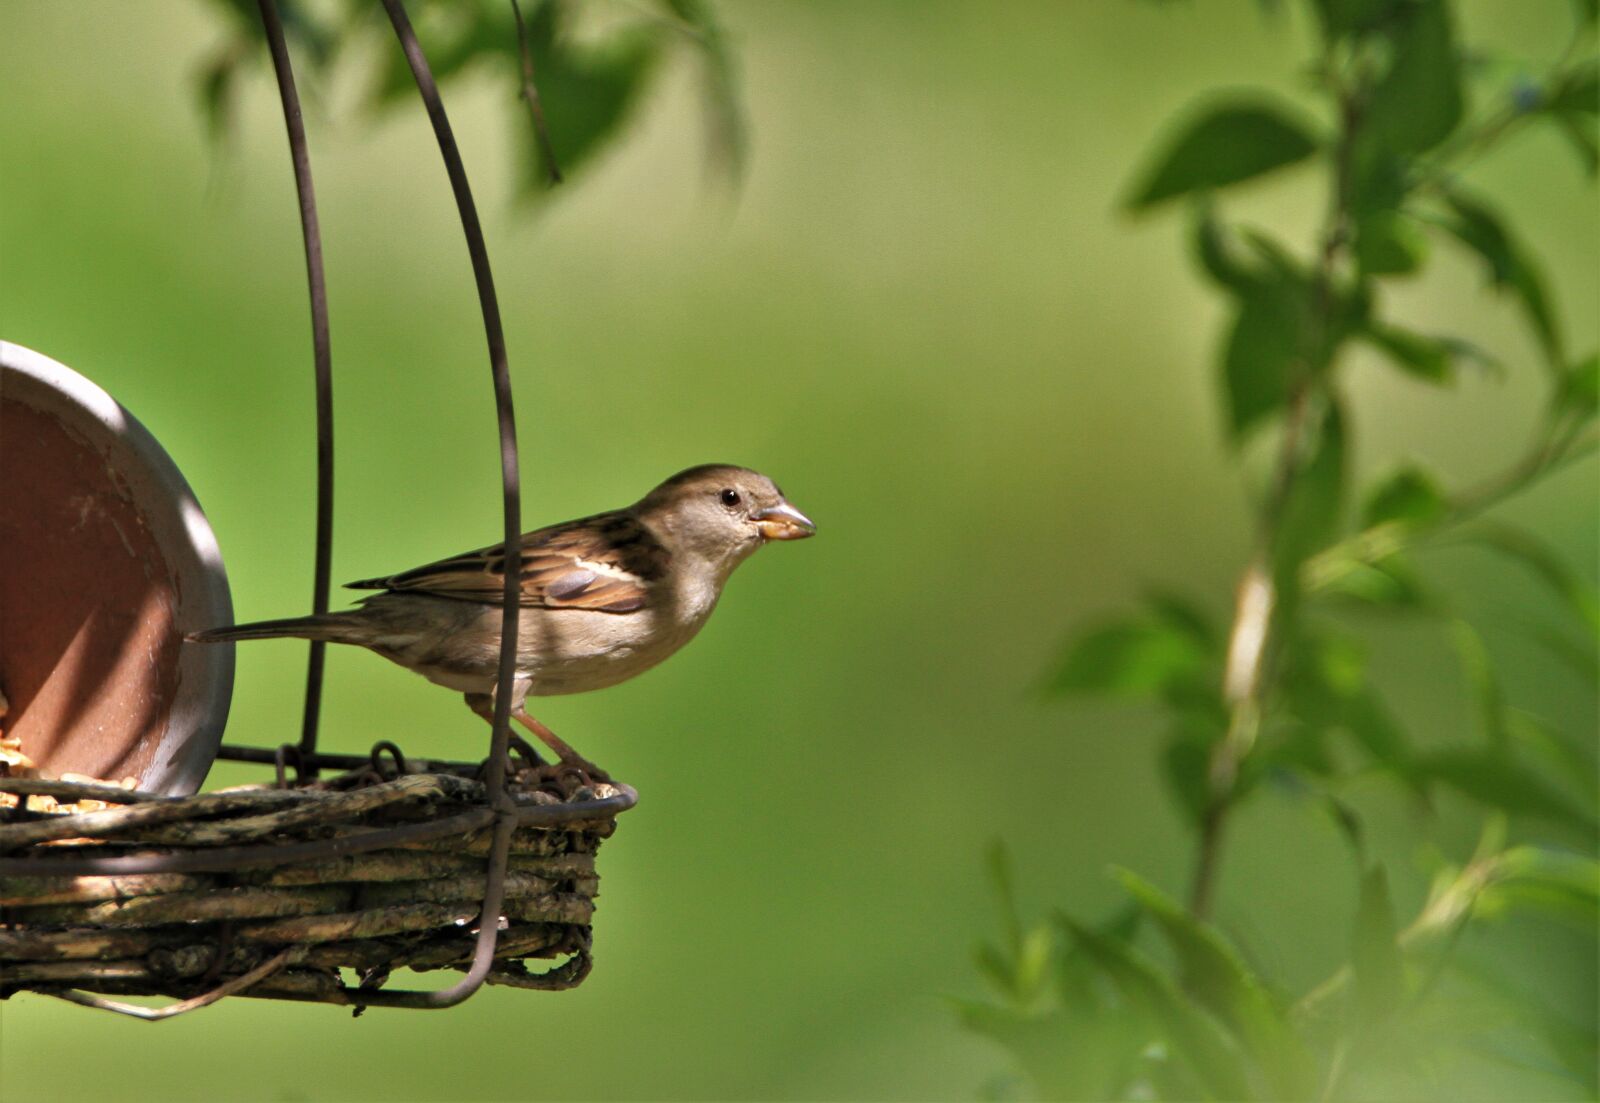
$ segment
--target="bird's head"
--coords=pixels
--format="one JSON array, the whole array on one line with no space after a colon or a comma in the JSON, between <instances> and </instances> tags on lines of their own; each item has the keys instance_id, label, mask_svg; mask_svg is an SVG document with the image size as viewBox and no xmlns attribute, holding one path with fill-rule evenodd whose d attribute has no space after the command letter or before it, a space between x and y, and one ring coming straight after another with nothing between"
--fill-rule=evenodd
<instances>
[{"instance_id":1,"label":"bird's head","mask_svg":"<svg viewBox=\"0 0 1600 1103\"><path fill-rule=\"evenodd\" d=\"M639 517L669 543L670 548L731 568L769 540L794 540L814 535L815 525L789 502L771 479L753 470L729 465L703 465L678 473L655 488L634 508Z\"/></svg>"}]
</instances>

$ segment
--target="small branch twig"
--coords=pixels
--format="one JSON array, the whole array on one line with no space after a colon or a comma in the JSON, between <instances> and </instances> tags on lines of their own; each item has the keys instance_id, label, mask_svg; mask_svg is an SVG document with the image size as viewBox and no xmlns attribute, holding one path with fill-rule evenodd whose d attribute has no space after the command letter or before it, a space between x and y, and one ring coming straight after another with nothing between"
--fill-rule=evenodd
<instances>
[{"instance_id":1,"label":"small branch twig","mask_svg":"<svg viewBox=\"0 0 1600 1103\"><path fill-rule=\"evenodd\" d=\"M1345 87L1329 57L1327 68L1338 101L1341 128L1333 154L1334 176L1311 295L1313 339L1305 343L1306 361L1290 392L1272 482L1262 508L1255 551L1239 582L1223 677L1223 698L1229 709L1228 727L1213 749L1208 773L1210 800L1202 818L1190 899L1191 910L1201 919L1209 914L1219 867L1222 837L1234 800L1241 765L1255 745L1269 688L1274 625L1281 602L1273 563L1283 516L1307 456L1306 438L1320 387L1321 353L1334 303L1334 273L1349 242L1348 214L1354 135L1360 122L1360 106L1355 96Z\"/></svg>"},{"instance_id":2,"label":"small branch twig","mask_svg":"<svg viewBox=\"0 0 1600 1103\"><path fill-rule=\"evenodd\" d=\"M555 185L563 182L535 81L534 61L523 17L517 0L510 0L516 26L522 78L522 96L528 107L537 143L548 174L550 184Z\"/></svg>"},{"instance_id":3,"label":"small branch twig","mask_svg":"<svg viewBox=\"0 0 1600 1103\"><path fill-rule=\"evenodd\" d=\"M1455 498L1446 514L1426 523L1387 521L1360 531L1309 558L1301 568L1301 583L1307 592L1321 591L1344 577L1352 563L1369 565L1439 537L1467 523L1506 500L1530 488L1539 479L1596 453L1600 446L1600 437L1592 426L1553 444L1539 443L1505 471Z\"/></svg>"}]
</instances>

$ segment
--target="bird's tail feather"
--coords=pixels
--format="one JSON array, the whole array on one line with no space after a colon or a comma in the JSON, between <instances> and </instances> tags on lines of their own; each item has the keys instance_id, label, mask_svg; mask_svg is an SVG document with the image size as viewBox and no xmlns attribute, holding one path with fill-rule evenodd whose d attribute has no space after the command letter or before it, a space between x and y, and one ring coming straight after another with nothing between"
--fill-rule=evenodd
<instances>
[{"instance_id":1,"label":"bird's tail feather","mask_svg":"<svg viewBox=\"0 0 1600 1103\"><path fill-rule=\"evenodd\" d=\"M188 634L186 640L207 643L286 637L335 642L343 642L351 639L353 626L343 614L322 614L301 617L270 620L215 628Z\"/></svg>"}]
</instances>

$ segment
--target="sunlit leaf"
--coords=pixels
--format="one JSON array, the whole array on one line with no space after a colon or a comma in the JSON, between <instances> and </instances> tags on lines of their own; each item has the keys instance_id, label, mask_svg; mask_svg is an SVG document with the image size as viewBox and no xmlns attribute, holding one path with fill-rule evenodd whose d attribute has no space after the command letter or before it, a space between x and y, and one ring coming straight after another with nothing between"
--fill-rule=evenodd
<instances>
[{"instance_id":1,"label":"sunlit leaf","mask_svg":"<svg viewBox=\"0 0 1600 1103\"><path fill-rule=\"evenodd\" d=\"M1316 592L1329 598L1350 600L1361 604L1395 610L1424 611L1437 611L1438 602L1429 591L1411 562L1401 554L1393 554L1378 560L1366 561L1352 557L1319 566Z\"/></svg>"},{"instance_id":2,"label":"sunlit leaf","mask_svg":"<svg viewBox=\"0 0 1600 1103\"><path fill-rule=\"evenodd\" d=\"M1158 924L1178 957L1182 988L1237 1033L1248 1052L1263 1068L1278 1098L1302 1098L1310 1092L1312 1068L1309 1055L1268 990L1240 954L1215 928L1201 921L1153 885L1129 871L1120 870L1117 878Z\"/></svg>"},{"instance_id":3,"label":"sunlit leaf","mask_svg":"<svg viewBox=\"0 0 1600 1103\"><path fill-rule=\"evenodd\" d=\"M1213 663L1217 646L1215 634L1203 614L1185 601L1171 594L1159 593L1149 599L1147 613L1088 632L1069 646L1046 688L1055 693L1100 692L1137 696L1171 689L1202 677Z\"/></svg>"},{"instance_id":4,"label":"sunlit leaf","mask_svg":"<svg viewBox=\"0 0 1600 1103\"><path fill-rule=\"evenodd\" d=\"M1143 209L1180 195L1216 189L1248 180L1302 160L1314 153L1320 144L1307 128L1282 108L1262 101L1215 105L1186 122L1146 172L1126 205L1133 209Z\"/></svg>"},{"instance_id":5,"label":"sunlit leaf","mask_svg":"<svg viewBox=\"0 0 1600 1103\"><path fill-rule=\"evenodd\" d=\"M1529 910L1574 924L1580 931L1593 932L1600 924L1600 865L1593 857L1544 847L1524 845L1505 851L1498 865L1500 873L1484 890L1479 899L1479 911L1490 915L1506 909Z\"/></svg>"},{"instance_id":6,"label":"sunlit leaf","mask_svg":"<svg viewBox=\"0 0 1600 1103\"><path fill-rule=\"evenodd\" d=\"M1362 510L1362 527L1369 528L1386 522L1397 521L1412 525L1424 525L1441 519L1447 511L1448 503L1444 492L1430 473L1416 466L1404 466L1394 471L1376 484L1370 492Z\"/></svg>"},{"instance_id":7,"label":"sunlit leaf","mask_svg":"<svg viewBox=\"0 0 1600 1103\"><path fill-rule=\"evenodd\" d=\"M1186 1063L1212 1096L1232 1101L1257 1098L1251 1088L1246 1061L1236 1041L1209 1013L1189 998L1152 960L1125 942L1098 933L1065 916L1059 916L1060 923L1096 964L1105 972L1129 1000L1157 1023L1178 1057Z\"/></svg>"},{"instance_id":8,"label":"sunlit leaf","mask_svg":"<svg viewBox=\"0 0 1600 1103\"><path fill-rule=\"evenodd\" d=\"M1352 968L1356 996L1355 1005L1361 1022L1368 1027L1380 1024L1395 1012L1404 993L1404 971L1397 937L1395 917L1383 866L1375 865L1365 873L1362 879L1352 942Z\"/></svg>"}]
</instances>

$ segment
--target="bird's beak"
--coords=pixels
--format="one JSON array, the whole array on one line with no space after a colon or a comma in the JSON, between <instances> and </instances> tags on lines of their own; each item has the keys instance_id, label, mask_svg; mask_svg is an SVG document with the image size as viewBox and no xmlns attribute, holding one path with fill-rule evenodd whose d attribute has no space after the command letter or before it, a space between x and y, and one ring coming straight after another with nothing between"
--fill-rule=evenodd
<instances>
[{"instance_id":1,"label":"bird's beak","mask_svg":"<svg viewBox=\"0 0 1600 1103\"><path fill-rule=\"evenodd\" d=\"M800 539L814 535L817 526L792 506L785 502L775 506L762 509L750 515L763 537L770 540L789 540Z\"/></svg>"}]
</instances>

